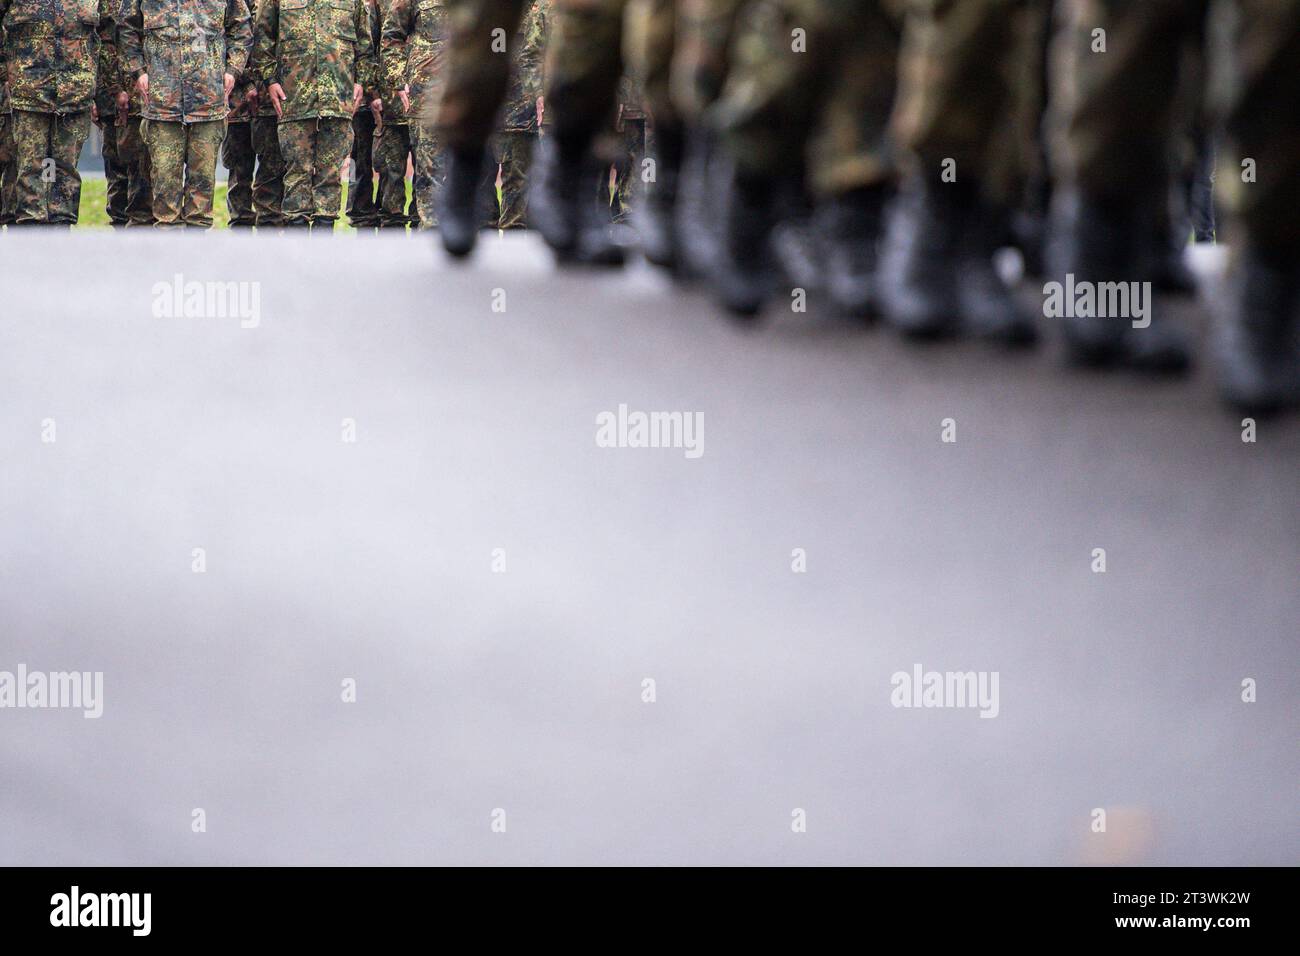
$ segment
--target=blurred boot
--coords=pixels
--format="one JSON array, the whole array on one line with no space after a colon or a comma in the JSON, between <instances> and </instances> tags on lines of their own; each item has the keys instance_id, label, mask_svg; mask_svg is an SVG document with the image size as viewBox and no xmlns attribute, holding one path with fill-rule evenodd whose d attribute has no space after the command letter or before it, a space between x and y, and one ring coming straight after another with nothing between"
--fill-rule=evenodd
<instances>
[{"instance_id":1,"label":"blurred boot","mask_svg":"<svg viewBox=\"0 0 1300 956\"><path fill-rule=\"evenodd\" d=\"M1222 398L1232 408L1245 414L1268 415L1296 406L1300 399L1300 378L1296 347L1296 312L1300 302L1300 284L1295 265L1269 261L1247 246L1233 275L1219 343L1219 385Z\"/></svg>"},{"instance_id":2,"label":"blurred boot","mask_svg":"<svg viewBox=\"0 0 1300 956\"><path fill-rule=\"evenodd\" d=\"M1103 283L1138 281L1152 274L1155 254L1151 216L1136 203L1103 204L1074 193L1057 196L1052 247L1053 270L1059 279L1072 274L1077 282ZM1190 350L1184 333L1152 314L1149 326L1134 329L1125 316L1077 315L1071 309L1062 319L1067 359L1074 364L1101 367L1125 364L1141 371L1161 373L1183 372L1190 364Z\"/></svg>"},{"instance_id":3,"label":"blurred boot","mask_svg":"<svg viewBox=\"0 0 1300 956\"><path fill-rule=\"evenodd\" d=\"M479 208L479 184L483 174L485 155L483 150L465 150L447 149L444 158L445 179L437 197L438 226L444 247L449 254L458 258L468 255L474 248L483 213Z\"/></svg>"},{"instance_id":4,"label":"blurred boot","mask_svg":"<svg viewBox=\"0 0 1300 956\"><path fill-rule=\"evenodd\" d=\"M1037 341L1038 333L1034 321L1000 277L994 265L994 257L1008 231L1004 224L1007 218L995 210L982 207L968 221L957 271L957 285L963 331L977 338L1010 347L1029 347Z\"/></svg>"},{"instance_id":5,"label":"blurred boot","mask_svg":"<svg viewBox=\"0 0 1300 956\"><path fill-rule=\"evenodd\" d=\"M675 223L681 271L689 275L704 276L712 274L719 240L714 225L718 217L714 217L716 192L711 179L711 170L715 164L716 151L713 136L705 129L697 129L688 136L686 150L679 179Z\"/></svg>"},{"instance_id":6,"label":"blurred boot","mask_svg":"<svg viewBox=\"0 0 1300 956\"><path fill-rule=\"evenodd\" d=\"M885 275L885 318L906 336L914 338L935 338L956 331L961 308L955 270L964 233L975 202L974 189L963 183L940 183L914 178L901 193L892 211L886 242Z\"/></svg>"},{"instance_id":7,"label":"blurred boot","mask_svg":"<svg viewBox=\"0 0 1300 956\"><path fill-rule=\"evenodd\" d=\"M769 244L774 223L773 206L775 183L759 180L747 180L732 172L727 178L722 199L723 234L717 249L712 272L714 286L724 306L738 317L752 317L759 312L764 302L774 291L775 279Z\"/></svg>"},{"instance_id":8,"label":"blurred boot","mask_svg":"<svg viewBox=\"0 0 1300 956\"><path fill-rule=\"evenodd\" d=\"M589 185L600 178L600 171L584 149L564 149L554 136L543 136L540 142L529 194L530 219L560 260L602 265L620 265L623 259L622 250L613 242L608 211L591 197Z\"/></svg>"},{"instance_id":9,"label":"blurred boot","mask_svg":"<svg viewBox=\"0 0 1300 956\"><path fill-rule=\"evenodd\" d=\"M637 214L637 229L642 250L647 260L653 264L671 270L676 270L678 263L675 216L678 181L677 169L664 168L662 164L658 170L656 182L645 193Z\"/></svg>"},{"instance_id":10,"label":"blurred boot","mask_svg":"<svg viewBox=\"0 0 1300 956\"><path fill-rule=\"evenodd\" d=\"M882 227L886 191L883 185L856 189L824 201L815 212L816 232L825 238L823 273L828 296L838 312L854 317L874 320L880 313L880 285L878 248Z\"/></svg>"}]
</instances>

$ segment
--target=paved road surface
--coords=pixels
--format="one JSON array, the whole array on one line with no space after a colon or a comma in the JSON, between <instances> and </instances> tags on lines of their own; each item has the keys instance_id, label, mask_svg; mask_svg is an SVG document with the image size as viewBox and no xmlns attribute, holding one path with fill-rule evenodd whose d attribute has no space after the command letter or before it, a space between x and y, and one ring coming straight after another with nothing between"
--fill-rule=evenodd
<instances>
[{"instance_id":1,"label":"paved road surface","mask_svg":"<svg viewBox=\"0 0 1300 956\"><path fill-rule=\"evenodd\" d=\"M718 320L704 297L672 291L656 274L556 275L532 238L493 239L472 269L449 267L421 240L91 235L0 239L0 670L103 672L103 717L66 710L0 709L0 863L1017 863L1295 864L1300 856L1296 785L1300 422L1264 423L1250 445L1204 381L1143 387L1130 378L1061 372L1050 355L1007 358L972 345L920 350L807 312L747 332ZM966 708L894 708L891 676L914 669L998 673L997 718ZM183 281L260 282L260 324L244 329L237 318L153 317L154 285ZM596 415L618 409L703 413L703 450L597 447ZM942 419L955 419L957 442L940 441ZM1107 832L1090 832L1096 808L1107 810ZM1243 679L1257 681L1257 702L1241 701ZM1093 548L1105 548L1107 572L1093 573Z\"/></svg>"}]
</instances>

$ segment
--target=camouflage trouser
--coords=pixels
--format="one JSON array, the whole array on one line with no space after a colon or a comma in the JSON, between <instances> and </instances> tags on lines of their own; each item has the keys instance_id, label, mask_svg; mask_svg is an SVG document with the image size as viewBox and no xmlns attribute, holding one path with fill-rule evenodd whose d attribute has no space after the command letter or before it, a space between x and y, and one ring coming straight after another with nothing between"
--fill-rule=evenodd
<instances>
[{"instance_id":1,"label":"camouflage trouser","mask_svg":"<svg viewBox=\"0 0 1300 956\"><path fill-rule=\"evenodd\" d=\"M409 124L393 124L385 122L374 141L373 152L373 163L381 181L380 194L381 216L379 226L386 228L405 228L415 217L407 217L406 171L408 159L411 155L411 137Z\"/></svg>"},{"instance_id":2,"label":"camouflage trouser","mask_svg":"<svg viewBox=\"0 0 1300 956\"><path fill-rule=\"evenodd\" d=\"M681 0L631 0L629 14L633 67L630 72L641 79L646 109L653 118L656 142L656 158L674 170L680 165L685 143L685 130L683 118L676 108L671 95L671 70L684 12Z\"/></svg>"},{"instance_id":3,"label":"camouflage trouser","mask_svg":"<svg viewBox=\"0 0 1300 956\"><path fill-rule=\"evenodd\" d=\"M613 122L620 78L625 74L622 54L625 13L628 0L555 0L555 12L546 54L544 73L546 79L545 98L547 119L562 150L583 147L599 132Z\"/></svg>"},{"instance_id":4,"label":"camouflage trouser","mask_svg":"<svg viewBox=\"0 0 1300 956\"><path fill-rule=\"evenodd\" d=\"M513 47L526 0L449 0L445 58L442 69L445 80L434 112L438 138L442 146L458 150L483 150L493 132L496 116L506 95L512 56L493 52L494 31L501 28Z\"/></svg>"},{"instance_id":5,"label":"camouflage trouser","mask_svg":"<svg viewBox=\"0 0 1300 956\"><path fill-rule=\"evenodd\" d=\"M278 122L275 116L257 116L251 120L251 141L258 160L252 186L252 195L256 225L260 227L279 227L284 225L283 207L285 164L281 153L278 135Z\"/></svg>"},{"instance_id":6,"label":"camouflage trouser","mask_svg":"<svg viewBox=\"0 0 1300 956\"><path fill-rule=\"evenodd\" d=\"M15 193L15 225L55 224L75 224L78 220L81 180L77 167L78 158L91 127L90 110L73 114L38 113L14 110L12 118L17 170Z\"/></svg>"},{"instance_id":7,"label":"camouflage trouser","mask_svg":"<svg viewBox=\"0 0 1300 956\"><path fill-rule=\"evenodd\" d=\"M1300 250L1300 232L1294 222L1300 203L1300 0L1238 0L1213 6L1206 0L1149 0L1141 5L1111 0L1076 0L1067 5L1068 21L1062 27L1055 92L1060 109L1053 131L1053 164L1061 180L1098 199L1123 203L1167 188L1181 119L1177 94L1189 46L1208 36L1216 62L1214 104L1229 136L1216 186L1239 218L1249 240L1262 248ZM1094 52L1096 29L1105 30L1106 52ZM1247 182L1241 159L1249 159L1255 180ZM1223 17L1207 32L1207 16Z\"/></svg>"},{"instance_id":8,"label":"camouflage trouser","mask_svg":"<svg viewBox=\"0 0 1300 956\"><path fill-rule=\"evenodd\" d=\"M252 227L255 223L252 194L256 157L252 142L251 122L246 119L227 124L226 136L222 146L222 161L228 171L227 207L230 227Z\"/></svg>"},{"instance_id":9,"label":"camouflage trouser","mask_svg":"<svg viewBox=\"0 0 1300 956\"><path fill-rule=\"evenodd\" d=\"M147 119L142 129L149 149L153 206L155 225L160 228L209 228L212 224L216 166L225 128L224 120L190 123L171 122Z\"/></svg>"},{"instance_id":10,"label":"camouflage trouser","mask_svg":"<svg viewBox=\"0 0 1300 956\"><path fill-rule=\"evenodd\" d=\"M538 133L533 130L504 130L497 133L495 139L495 156L501 168L500 207L497 225L499 229L512 229L525 228L527 223L527 174Z\"/></svg>"},{"instance_id":11,"label":"camouflage trouser","mask_svg":"<svg viewBox=\"0 0 1300 956\"><path fill-rule=\"evenodd\" d=\"M12 119L10 114L4 112L0 117L0 226L13 222L14 215L16 166L15 149L12 134Z\"/></svg>"},{"instance_id":12,"label":"camouflage trouser","mask_svg":"<svg viewBox=\"0 0 1300 956\"><path fill-rule=\"evenodd\" d=\"M106 185L106 210L111 226L125 226L128 217L127 208L129 193L129 173L127 165L121 156L118 144L120 136L125 127L115 126L111 117L100 125L102 137L102 157L104 162Z\"/></svg>"},{"instance_id":13,"label":"camouflage trouser","mask_svg":"<svg viewBox=\"0 0 1300 956\"><path fill-rule=\"evenodd\" d=\"M350 224L355 228L373 228L379 224L379 211L375 199L375 182L372 155L376 122L373 115L367 107L355 112L352 120L353 142L350 157L348 198L346 211Z\"/></svg>"},{"instance_id":14,"label":"camouflage trouser","mask_svg":"<svg viewBox=\"0 0 1300 956\"><path fill-rule=\"evenodd\" d=\"M816 195L831 195L890 180L894 164L887 136L893 102L899 35L897 19L880 0L757 0L746 12L732 49L733 60L721 96L708 114L743 176L777 178L807 165L809 182Z\"/></svg>"},{"instance_id":15,"label":"camouflage trouser","mask_svg":"<svg viewBox=\"0 0 1300 956\"><path fill-rule=\"evenodd\" d=\"M738 22L738 14L746 0L677 0L669 79L669 93L674 111L688 126L701 123L705 110L719 97L729 69L729 52ZM653 67L646 65L647 102L652 115L657 117L663 107L657 102L659 81L652 77Z\"/></svg>"},{"instance_id":16,"label":"camouflage trouser","mask_svg":"<svg viewBox=\"0 0 1300 956\"><path fill-rule=\"evenodd\" d=\"M282 211L287 225L297 227L311 226L316 229L331 230L340 211L341 197L341 166L350 153L352 137L351 119L331 117L284 121L278 124L278 138L285 165Z\"/></svg>"},{"instance_id":17,"label":"camouflage trouser","mask_svg":"<svg viewBox=\"0 0 1300 956\"><path fill-rule=\"evenodd\" d=\"M894 132L905 159L915 166L914 172L937 176L955 162L955 175L982 183L992 178L992 160L1008 147L997 138L1005 133L1004 117L1014 113L1016 79L1034 52L1017 33L1027 6L1038 7L1048 0L906 0L907 10Z\"/></svg>"},{"instance_id":18,"label":"camouflage trouser","mask_svg":"<svg viewBox=\"0 0 1300 956\"><path fill-rule=\"evenodd\" d=\"M436 228L437 222L433 199L443 180L443 158L439 143L438 133L430 125L423 123L412 123L409 127L411 133L413 158L412 202L418 227L422 230Z\"/></svg>"},{"instance_id":19,"label":"camouflage trouser","mask_svg":"<svg viewBox=\"0 0 1300 956\"><path fill-rule=\"evenodd\" d=\"M127 215L127 226L150 226L154 223L149 152L142 135L142 120L139 115L128 116L125 126L118 129L118 155L126 165L128 184L126 211Z\"/></svg>"}]
</instances>

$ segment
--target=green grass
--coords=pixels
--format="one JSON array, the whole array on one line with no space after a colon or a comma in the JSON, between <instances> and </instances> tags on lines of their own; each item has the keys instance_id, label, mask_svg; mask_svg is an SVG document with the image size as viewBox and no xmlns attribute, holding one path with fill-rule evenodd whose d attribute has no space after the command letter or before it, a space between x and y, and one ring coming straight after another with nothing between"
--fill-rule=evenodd
<instances>
[{"instance_id":1,"label":"green grass","mask_svg":"<svg viewBox=\"0 0 1300 956\"><path fill-rule=\"evenodd\" d=\"M106 210L106 180L102 178L87 178L83 180L80 201L78 229L109 229L109 222ZM229 214L226 204L226 184L218 184L215 191L213 216L215 229L228 229ZM354 232L353 228L347 221L346 214L341 214L335 226L335 232ZM342 185L341 211L346 208L348 185L345 179ZM408 178L405 185L409 203L411 193L411 183Z\"/></svg>"}]
</instances>

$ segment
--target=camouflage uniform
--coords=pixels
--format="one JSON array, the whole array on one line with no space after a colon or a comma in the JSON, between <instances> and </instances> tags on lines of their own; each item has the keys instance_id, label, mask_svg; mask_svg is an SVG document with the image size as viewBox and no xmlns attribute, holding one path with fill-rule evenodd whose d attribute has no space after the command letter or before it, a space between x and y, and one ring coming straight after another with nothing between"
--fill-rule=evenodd
<instances>
[{"instance_id":1,"label":"camouflage uniform","mask_svg":"<svg viewBox=\"0 0 1300 956\"><path fill-rule=\"evenodd\" d=\"M0 62L7 73L17 168L15 195L15 224L72 224L77 222L81 182L76 163L90 130L98 61L98 0L0 0L0 24L5 32Z\"/></svg>"},{"instance_id":2,"label":"camouflage uniform","mask_svg":"<svg viewBox=\"0 0 1300 956\"><path fill-rule=\"evenodd\" d=\"M256 88L247 69L247 60L243 73L235 77L236 83L231 95L231 108L226 119L226 135L222 147L222 161L228 172L227 204L229 225L233 228L248 228L255 225L256 217L253 202L253 186L257 159L253 141L252 129L255 107L246 100L246 92L249 87ZM250 28L249 50L251 55L252 2L249 6Z\"/></svg>"},{"instance_id":3,"label":"camouflage uniform","mask_svg":"<svg viewBox=\"0 0 1300 956\"><path fill-rule=\"evenodd\" d=\"M116 0L100 0L100 21L98 29L100 44L95 101L102 140L102 157L104 162L106 185L106 211L112 227L124 226L127 221L127 206L129 195L129 176L126 164L119 151L118 138L125 126L119 125L116 105L117 95L123 88L117 49L117 21L119 9Z\"/></svg>"},{"instance_id":4,"label":"camouflage uniform","mask_svg":"<svg viewBox=\"0 0 1300 956\"><path fill-rule=\"evenodd\" d=\"M500 194L499 213L493 225L501 229L523 228L526 224L526 200L527 172L538 135L537 104L543 89L543 66L551 0L533 0L521 21L513 54L514 63L505 103L503 122L493 138L493 152L500 169Z\"/></svg>"},{"instance_id":5,"label":"camouflage uniform","mask_svg":"<svg viewBox=\"0 0 1300 956\"><path fill-rule=\"evenodd\" d=\"M369 103L378 95L374 89L367 89L363 101L354 114L352 123L353 143L350 155L348 200L346 212L350 223L355 229L370 229L380 225L380 210L376 200L373 154L377 124ZM380 14L376 0L367 0L369 34L373 49L379 49Z\"/></svg>"},{"instance_id":6,"label":"camouflage uniform","mask_svg":"<svg viewBox=\"0 0 1300 956\"><path fill-rule=\"evenodd\" d=\"M1179 74L1188 42L1201 43L1210 6L1207 0L1153 0L1136 6L1113 0L1068 3L1058 74L1059 121L1053 129L1054 165L1059 179L1091 195L1122 204L1143 193L1164 195L1177 151ZM1218 84L1212 92L1233 146L1218 182L1249 236L1274 247L1295 246L1294 210L1300 207L1300 134L1296 134L1300 83L1295 52L1300 43L1300 5L1294 0L1238 0L1224 8L1238 14L1237 31L1225 30L1213 38L1223 59L1233 59L1235 69L1217 71ZM1254 158L1258 180L1243 187L1235 156ZM1092 30L1106 30L1107 52L1092 53Z\"/></svg>"},{"instance_id":7,"label":"camouflage uniform","mask_svg":"<svg viewBox=\"0 0 1300 956\"><path fill-rule=\"evenodd\" d=\"M251 24L246 0L180 0L180 4L157 0L125 0L119 32L124 71L135 79L147 74L150 80L144 105L144 135L150 154L154 214L157 227L211 227L217 156L224 136L227 109L223 74L242 75L251 45Z\"/></svg>"},{"instance_id":8,"label":"camouflage uniform","mask_svg":"<svg viewBox=\"0 0 1300 956\"><path fill-rule=\"evenodd\" d=\"M395 111L401 111L400 101L395 100L396 90L409 86L410 111L415 120L408 128L414 155L413 199L415 219L422 230L436 225L432 199L441 177L438 139L428 120L437 98L443 70L443 48L447 27L448 5L446 0L383 0L380 52L382 75L381 86L385 93L385 126L388 121L390 97L397 103ZM403 153L402 197L404 202L404 171L405 157Z\"/></svg>"},{"instance_id":9,"label":"camouflage uniform","mask_svg":"<svg viewBox=\"0 0 1300 956\"><path fill-rule=\"evenodd\" d=\"M614 173L612 191L603 170L598 194L610 207L614 222L627 222L637 189L636 184L642 175L643 163L649 149L648 139L649 131L643 93L643 82L638 74L625 75L619 82L619 100L612 148Z\"/></svg>"},{"instance_id":10,"label":"camouflage uniform","mask_svg":"<svg viewBox=\"0 0 1300 956\"><path fill-rule=\"evenodd\" d=\"M367 10L363 0L263 0L258 11L258 24L252 70L264 84L280 84L285 94L277 133L286 168L282 209L286 225L332 230L341 202L341 165L351 152L354 83L373 88Z\"/></svg>"}]
</instances>

